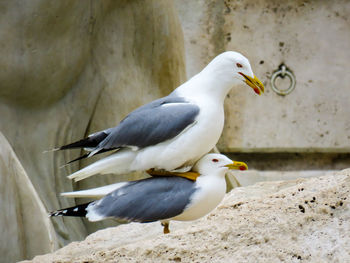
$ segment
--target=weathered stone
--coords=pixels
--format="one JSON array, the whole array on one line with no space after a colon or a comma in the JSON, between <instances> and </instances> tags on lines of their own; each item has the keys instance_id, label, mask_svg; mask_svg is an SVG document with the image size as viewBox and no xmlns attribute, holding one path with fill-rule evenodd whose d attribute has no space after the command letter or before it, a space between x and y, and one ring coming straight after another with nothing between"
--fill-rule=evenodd
<instances>
[{"instance_id":1,"label":"weathered stone","mask_svg":"<svg viewBox=\"0 0 350 263\"><path fill-rule=\"evenodd\" d=\"M192 76L201 69L217 54L226 50L238 50L249 58L254 72L266 86L265 94L257 97L250 88L244 85L233 89L225 103L226 111L225 128L218 147L222 152L349 152L350 146L350 108L348 104L350 100L349 85L350 75L346 73L350 65L350 41L349 26L350 2L346 0L332 1L272 1L268 0L256 1L249 0L237 1L195 1L175 0L184 33L187 71L188 76ZM284 62L296 76L296 89L291 93L283 98L271 90L270 79L272 74ZM284 90L289 84L288 77L284 80L280 79L276 83Z\"/></svg>"},{"instance_id":2,"label":"weathered stone","mask_svg":"<svg viewBox=\"0 0 350 263\"><path fill-rule=\"evenodd\" d=\"M71 262L163 262L169 261L194 262L298 262L302 260L308 262L350 262L350 207L349 202L350 180L350 168L334 175L329 175L318 178L299 179L294 181L262 182L252 186L236 188L229 193L219 207L206 217L191 223L171 222L171 234L167 235L162 234L162 229L159 223L141 224L133 223L99 231L89 236L83 242L75 242L51 254L35 257L32 262L44 262L48 261Z\"/></svg>"}]
</instances>

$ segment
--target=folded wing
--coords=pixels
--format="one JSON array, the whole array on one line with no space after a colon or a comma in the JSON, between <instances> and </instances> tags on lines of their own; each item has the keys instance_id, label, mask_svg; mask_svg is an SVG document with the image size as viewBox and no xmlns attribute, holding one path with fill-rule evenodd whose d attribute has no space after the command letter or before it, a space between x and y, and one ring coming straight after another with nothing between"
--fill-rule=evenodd
<instances>
[{"instance_id":1,"label":"folded wing","mask_svg":"<svg viewBox=\"0 0 350 263\"><path fill-rule=\"evenodd\" d=\"M99 132L93 134L84 139L61 147L60 150L78 148L84 148L91 152L76 159L77 160L99 153L122 148L127 147L134 149L138 149L157 144L173 138L190 126L194 124L199 111L199 107L186 101L182 97L168 96L152 102L141 107L130 113L127 117L122 120L118 126Z\"/></svg>"}]
</instances>

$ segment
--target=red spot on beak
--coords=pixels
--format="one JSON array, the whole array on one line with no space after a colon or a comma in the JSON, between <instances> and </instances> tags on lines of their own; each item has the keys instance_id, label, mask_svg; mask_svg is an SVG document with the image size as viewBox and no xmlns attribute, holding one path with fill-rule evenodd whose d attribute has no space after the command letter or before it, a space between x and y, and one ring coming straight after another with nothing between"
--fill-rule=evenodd
<instances>
[{"instance_id":1,"label":"red spot on beak","mask_svg":"<svg viewBox=\"0 0 350 263\"><path fill-rule=\"evenodd\" d=\"M239 170L243 170L241 171L246 170L246 167L245 166L241 166L240 165Z\"/></svg>"},{"instance_id":2,"label":"red spot on beak","mask_svg":"<svg viewBox=\"0 0 350 263\"><path fill-rule=\"evenodd\" d=\"M255 93L259 94L260 96L260 90L258 88L254 88Z\"/></svg>"}]
</instances>

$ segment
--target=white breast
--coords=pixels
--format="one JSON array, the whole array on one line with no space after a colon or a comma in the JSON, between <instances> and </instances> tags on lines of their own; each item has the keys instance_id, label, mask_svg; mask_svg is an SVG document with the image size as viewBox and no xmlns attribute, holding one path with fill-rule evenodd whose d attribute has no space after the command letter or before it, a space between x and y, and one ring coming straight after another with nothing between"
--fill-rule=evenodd
<instances>
[{"instance_id":1,"label":"white breast","mask_svg":"<svg viewBox=\"0 0 350 263\"><path fill-rule=\"evenodd\" d=\"M222 200L225 195L226 191L226 184L224 176L199 176L196 182L197 191L193 195L190 203L185 209L183 213L169 220L187 221L194 220L204 216L210 212L217 207Z\"/></svg>"},{"instance_id":2,"label":"white breast","mask_svg":"<svg viewBox=\"0 0 350 263\"><path fill-rule=\"evenodd\" d=\"M146 170L152 168L165 169L170 171L186 165L191 165L203 155L209 152L213 148L214 148L221 135L224 123L224 114L223 105L213 100L209 99L210 100L202 100L196 103L200 108L200 112L194 124L186 129L176 137L168 141L140 150L131 167L133 167L137 170Z\"/></svg>"}]
</instances>

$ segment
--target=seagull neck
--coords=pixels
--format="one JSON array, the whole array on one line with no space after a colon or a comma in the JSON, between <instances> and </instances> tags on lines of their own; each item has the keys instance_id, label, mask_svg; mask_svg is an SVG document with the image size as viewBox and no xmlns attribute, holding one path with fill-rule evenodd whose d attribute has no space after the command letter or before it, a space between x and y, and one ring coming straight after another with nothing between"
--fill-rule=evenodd
<instances>
[{"instance_id":1,"label":"seagull neck","mask_svg":"<svg viewBox=\"0 0 350 263\"><path fill-rule=\"evenodd\" d=\"M189 80L178 88L177 87L176 93L181 96L183 96L190 99L197 100L198 98L205 97L219 101L222 104L226 96L232 87L232 83L226 82L219 79L215 78L210 74L206 75L204 71L203 71L198 74L194 76Z\"/></svg>"},{"instance_id":2,"label":"seagull neck","mask_svg":"<svg viewBox=\"0 0 350 263\"><path fill-rule=\"evenodd\" d=\"M201 176L201 177L214 176L221 178L225 176L228 169L223 167L219 168L211 169L207 167L201 168L195 166L193 169L193 171L197 172L202 175Z\"/></svg>"}]
</instances>

